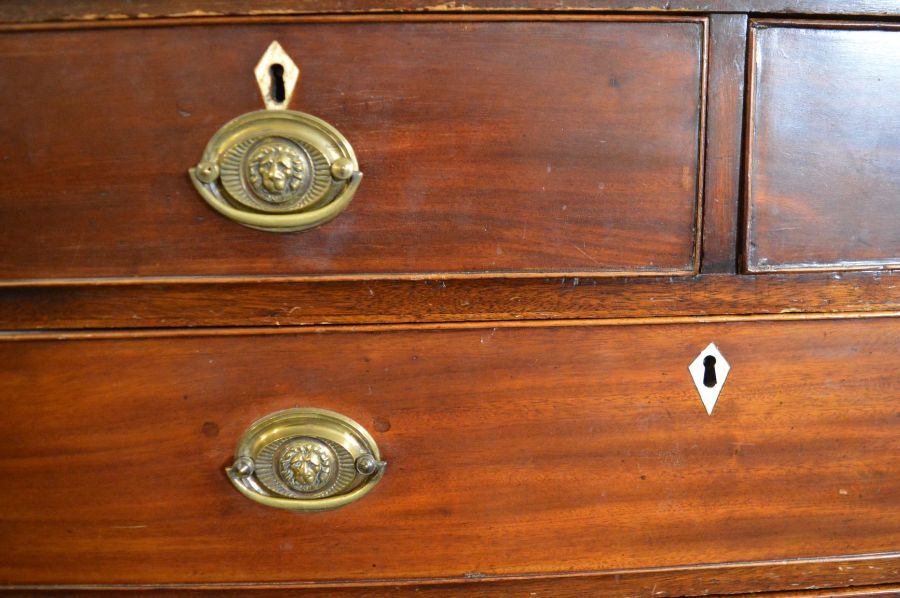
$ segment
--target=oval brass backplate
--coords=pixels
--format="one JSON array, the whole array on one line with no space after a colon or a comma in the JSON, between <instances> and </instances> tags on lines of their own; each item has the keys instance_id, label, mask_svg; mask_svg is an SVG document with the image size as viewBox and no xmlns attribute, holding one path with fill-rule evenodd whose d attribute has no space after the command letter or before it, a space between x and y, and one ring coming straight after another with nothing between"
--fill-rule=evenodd
<instances>
[{"instance_id":1,"label":"oval brass backplate","mask_svg":"<svg viewBox=\"0 0 900 598\"><path fill-rule=\"evenodd\" d=\"M285 110L263 110L243 115L229 122L214 135L208 144L198 165L189 171L192 182L200 194L217 212L248 227L274 232L291 232L315 227L332 219L348 206L362 178L355 155L347 140L331 125L309 114Z\"/></svg>"},{"instance_id":2,"label":"oval brass backplate","mask_svg":"<svg viewBox=\"0 0 900 598\"><path fill-rule=\"evenodd\" d=\"M271 232L291 232L315 227L332 219L348 206L362 179L353 149L341 133L327 122L308 114L286 109L300 72L278 43L274 41L255 69L257 81L268 109L245 114L225 124L209 141L197 166L189 169L192 183L205 201L219 213L248 227ZM272 92L273 78L278 80L277 100ZM278 73L287 72L291 77L272 74L277 66Z\"/></svg>"},{"instance_id":3,"label":"oval brass backplate","mask_svg":"<svg viewBox=\"0 0 900 598\"><path fill-rule=\"evenodd\" d=\"M225 470L232 484L247 498L268 506L296 511L314 512L334 509L359 499L370 491L382 478L386 464L382 461L375 441L364 428L354 421L336 412L311 408L297 408L274 413L252 424L241 438L235 451L234 464Z\"/></svg>"}]
</instances>

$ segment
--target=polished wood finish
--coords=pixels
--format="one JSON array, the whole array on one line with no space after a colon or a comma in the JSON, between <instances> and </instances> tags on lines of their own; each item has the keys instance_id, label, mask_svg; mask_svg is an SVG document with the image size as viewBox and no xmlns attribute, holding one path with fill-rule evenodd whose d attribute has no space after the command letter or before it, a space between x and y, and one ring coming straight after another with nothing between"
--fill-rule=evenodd
<instances>
[{"instance_id":1,"label":"polished wood finish","mask_svg":"<svg viewBox=\"0 0 900 598\"><path fill-rule=\"evenodd\" d=\"M701 272L706 273L734 273L737 268L737 242L744 92L744 61L748 20L746 15L718 14L710 17L710 50L708 60L706 155L703 220L703 234Z\"/></svg>"},{"instance_id":2,"label":"polished wood finish","mask_svg":"<svg viewBox=\"0 0 900 598\"><path fill-rule=\"evenodd\" d=\"M900 272L888 271L875 274L858 272L836 273L773 274L750 276L713 275L685 278L595 278L400 280L240 282L164 281L125 285L53 285L10 288L0 286L0 329L165 328L187 326L284 326L297 325L598 318L620 318L817 313L836 314L857 312L900 311Z\"/></svg>"},{"instance_id":3,"label":"polished wood finish","mask_svg":"<svg viewBox=\"0 0 900 598\"><path fill-rule=\"evenodd\" d=\"M6 396L0 453L0 543L8 548L0 564L0 581L9 584L183 583L294 582L449 578L596 571L834 556L895 550L900 536L895 508L900 494L900 424L896 377L900 367L900 318L854 320L624 326L590 325L329 333L327 328L268 335L200 333L190 336L56 341L52 335L31 335L0 343L0 396ZM390 464L383 482L358 505L309 517L262 507L240 496L223 476L236 440L250 421L296 404L334 409L368 426ZM686 367L708 342L715 341L733 367L712 417L705 413ZM863 583L896 581L896 561L887 574Z\"/></svg>"},{"instance_id":4,"label":"polished wood finish","mask_svg":"<svg viewBox=\"0 0 900 598\"><path fill-rule=\"evenodd\" d=\"M566 0L563 4L556 0L468 0L464 2L409 0L268 0L262 5L250 5L240 0L96 0L43 0L39 3L0 3L0 22L19 23L58 21L72 21L90 23L107 20L117 21L159 18L174 19L244 16L310 15L344 13L379 15L392 12L434 14L486 11L523 12L532 11L631 11L739 13L834 14L881 16L900 15L900 8L895 0L648 0L639 3L632 0Z\"/></svg>"},{"instance_id":5,"label":"polished wood finish","mask_svg":"<svg viewBox=\"0 0 900 598\"><path fill-rule=\"evenodd\" d=\"M734 598L825 598L870 596L880 598L897 595L898 585L865 585L868 581L900 576L900 554L890 554L828 559L723 564L704 567L686 567L666 569L621 571L602 574L578 574L540 577L472 578L461 580L431 580L398 584L387 582L356 586L351 584L277 585L249 584L230 588L216 585L188 584L141 587L139 595L145 597L198 596L202 598L248 596L255 598L294 596L305 598L443 597L474 595L484 598L519 596L561 598L644 596L708 596L726 592ZM85 589L72 587L60 588L31 588L0 592L6 598L12 596L79 596L94 595L100 590L103 596L136 596L134 588L107 585ZM855 587L836 587L826 590L786 591L782 592L735 594L761 587L804 587L821 588L830 584Z\"/></svg>"},{"instance_id":6,"label":"polished wood finish","mask_svg":"<svg viewBox=\"0 0 900 598\"><path fill-rule=\"evenodd\" d=\"M820 252L813 267L889 268L897 254L898 110L882 96L898 85L895 44L871 44L876 35L896 41L900 25L838 15L900 16L897 0L532 0L473 0L463 3L408 0L271 0L253 5L232 0L51 0L0 3L0 124L5 142L0 158L0 373L0 596L457 596L662 596L883 597L900 592L900 413L900 271L788 272L806 247ZM261 107L250 70L273 37L279 39L302 67L294 106L337 124L355 146L367 178L348 212L319 231L278 237L243 229L208 210L185 176L212 132L235 115ZM390 464L384 482L357 505L307 517L263 508L239 496L223 475L238 437L253 419L298 404L336 409L359 420L374 434ZM686 366L712 340L733 366L713 416L706 416ZM759 199L774 221L747 231ZM756 232L769 239L768 254L747 252Z\"/></svg>"},{"instance_id":7,"label":"polished wood finish","mask_svg":"<svg viewBox=\"0 0 900 598\"><path fill-rule=\"evenodd\" d=\"M704 34L702 18L617 17L555 22L537 16L534 22L299 24L8 33L0 37L0 78L17 93L0 95L0 128L8 132L8 157L0 162L0 177L9 182L0 192L0 254L0 276L5 280L190 275L338 275L452 272L568 272L656 274L689 273L696 270ZM352 142L366 176L349 209L331 223L303 233L278 235L247 229L216 215L199 197L186 176L212 134L229 119L263 106L251 71L272 39L278 39L299 64L303 75L293 106L335 124ZM28 172L53 173L48 176L24 176Z\"/></svg>"},{"instance_id":8,"label":"polished wood finish","mask_svg":"<svg viewBox=\"0 0 900 598\"><path fill-rule=\"evenodd\" d=\"M841 588L822 590L781 592L774 595L773 598L828 598L859 597L863 596L868 597L895 597L900 595L900 586L896 585L879 586L860 588Z\"/></svg>"},{"instance_id":9,"label":"polished wood finish","mask_svg":"<svg viewBox=\"0 0 900 598\"><path fill-rule=\"evenodd\" d=\"M747 270L756 272L823 269L863 269L900 267L900 104L897 100L900 95L900 25L855 23L818 23L759 21L752 27L747 160Z\"/></svg>"}]
</instances>

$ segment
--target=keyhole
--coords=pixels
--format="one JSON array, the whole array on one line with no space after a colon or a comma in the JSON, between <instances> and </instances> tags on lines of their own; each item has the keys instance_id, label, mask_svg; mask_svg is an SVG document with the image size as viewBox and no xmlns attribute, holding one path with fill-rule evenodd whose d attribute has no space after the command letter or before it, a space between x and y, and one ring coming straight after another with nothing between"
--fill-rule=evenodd
<instances>
[{"instance_id":1,"label":"keyhole","mask_svg":"<svg viewBox=\"0 0 900 598\"><path fill-rule=\"evenodd\" d=\"M280 64L277 63L270 66L271 85L271 95L272 99L279 103L283 103L285 100L285 88L283 76L284 72L284 67Z\"/></svg>"},{"instance_id":2,"label":"keyhole","mask_svg":"<svg viewBox=\"0 0 900 598\"><path fill-rule=\"evenodd\" d=\"M716 371L715 367L716 363L716 358L712 355L708 355L703 359L704 371L703 382L704 386L711 388L715 387L717 383Z\"/></svg>"}]
</instances>

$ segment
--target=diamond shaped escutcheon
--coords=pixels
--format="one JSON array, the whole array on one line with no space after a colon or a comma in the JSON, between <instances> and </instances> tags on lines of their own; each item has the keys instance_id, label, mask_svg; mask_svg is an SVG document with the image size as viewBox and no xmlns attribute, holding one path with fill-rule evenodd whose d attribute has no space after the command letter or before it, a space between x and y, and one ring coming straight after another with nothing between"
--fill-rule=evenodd
<instances>
[{"instance_id":1,"label":"diamond shaped escutcheon","mask_svg":"<svg viewBox=\"0 0 900 598\"><path fill-rule=\"evenodd\" d=\"M299 68L285 51L278 41L273 41L268 48L254 69L254 73L262 96L267 109L287 109L299 79L300 73ZM280 85L284 97L277 97L275 91ZM276 84L276 77L280 78L280 83Z\"/></svg>"},{"instance_id":2,"label":"diamond shaped escutcheon","mask_svg":"<svg viewBox=\"0 0 900 598\"><path fill-rule=\"evenodd\" d=\"M696 358L689 366L690 373L707 413L711 415L724 385L730 369L730 365L714 343L710 343Z\"/></svg>"}]
</instances>

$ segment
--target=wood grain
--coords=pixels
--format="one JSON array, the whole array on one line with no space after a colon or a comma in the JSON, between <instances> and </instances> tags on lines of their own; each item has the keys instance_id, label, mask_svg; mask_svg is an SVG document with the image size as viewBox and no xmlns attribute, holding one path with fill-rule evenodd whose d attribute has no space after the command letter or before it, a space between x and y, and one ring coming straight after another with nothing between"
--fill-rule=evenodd
<instances>
[{"instance_id":1,"label":"wood grain","mask_svg":"<svg viewBox=\"0 0 900 598\"><path fill-rule=\"evenodd\" d=\"M451 272L458 274L492 272L688 273L695 270L704 20L642 17L555 22L531 22L299 24L8 33L0 37L0 77L18 93L0 95L0 129L7 135L7 159L0 161L0 177L9 182L0 192L0 279L212 275L337 275ZM252 69L272 39L277 39L301 66L302 80L293 106L333 122L352 142L366 178L348 210L328 225L303 233L279 235L246 229L214 213L199 197L186 176L212 134L229 119L262 107Z\"/></svg>"},{"instance_id":2,"label":"wood grain","mask_svg":"<svg viewBox=\"0 0 900 598\"><path fill-rule=\"evenodd\" d=\"M861 596L872 597L896 597L900 592L900 586L894 585L888 586L879 586L859 588L839 588L823 590L797 591L781 592L774 595L773 598L820 598L857 597Z\"/></svg>"},{"instance_id":3,"label":"wood grain","mask_svg":"<svg viewBox=\"0 0 900 598\"><path fill-rule=\"evenodd\" d=\"M649 0L639 3L632 0L568 0L563 4L555 0L468 0L464 3L414 0L267 0L264 5L249 5L239 0L93 0L43 0L39 3L0 3L0 22L20 23L58 21L82 21L87 23L110 20L166 18L170 19L213 18L222 16L303 15L330 13L380 14L392 12L407 12L433 14L485 11L601 11L670 12L759 13L799 15L805 14L900 15L900 9L895 0Z\"/></svg>"},{"instance_id":4,"label":"wood grain","mask_svg":"<svg viewBox=\"0 0 900 598\"><path fill-rule=\"evenodd\" d=\"M866 581L899 577L900 554L889 555L870 555L829 559L730 564L666 569L621 571L602 574L507 578L486 578L449 581L433 580L400 584L388 582L363 585L335 584L306 585L286 584L273 585L253 584L234 586L193 584L172 586L72 586L64 588L30 587L26 589L0 590L2 596L87 596L102 592L103 596L139 596L156 597L187 596L218 597L251 596L255 598L294 596L305 598L445 597L465 595L476 595L484 598L518 596L545 598L581 598L585 596L617 598L642 598L646 596L709 596L726 594L736 598L834 598L870 596L880 598L897 595L897 585L864 585ZM785 587L822 588L830 584L837 586L826 590L809 589L780 592L774 589ZM763 594L756 592L760 587L774 591Z\"/></svg>"},{"instance_id":5,"label":"wood grain","mask_svg":"<svg viewBox=\"0 0 900 598\"><path fill-rule=\"evenodd\" d=\"M384 323L702 316L756 314L900 311L900 272L888 271L880 273L819 273L655 278L465 279L433 280L293 281L207 283L200 280L158 282L124 285L79 285L0 288L0 329L16 330L57 329L162 328L185 326L286 326L328 324L371 324Z\"/></svg>"},{"instance_id":6,"label":"wood grain","mask_svg":"<svg viewBox=\"0 0 900 598\"><path fill-rule=\"evenodd\" d=\"M0 329L23 331L0 335L0 476L0 595L285 596L663 596L777 592L776 598L896 595L900 578L898 386L900 317L801 321L826 315L853 318L900 310L900 271L735 275L739 236L737 225L746 13L900 15L895 0L672 0L663 4L592 0L475 0L467 3L270 1L262 8L232 1L51 0L35 4L0 2L0 77L18 93L0 95L0 132L8 142L0 160ZM760 198L755 178L771 163L782 169L765 184L789 186L762 198L776 223L761 230L785 262L740 262L749 270L892 267L899 246L896 109L877 103L900 82L889 67L893 46L856 42L862 34L900 35L895 24L756 21L751 115L801 146L750 146L748 203ZM194 194L183 173L219 124L260 104L248 71L274 36L298 59L304 74L295 107L330 119L352 139L366 173L364 188L348 213L321 231L280 237L244 230L213 215ZM391 465L385 482L362 502L340 511L304 517L264 509L238 497L221 474L238 436L254 418L299 403L337 409L362 421L376 437ZM686 364L714 340L734 367L713 417L706 416L687 375ZM580 11L731 12L685 18L586 15ZM797 321L698 322L765 313ZM795 96L800 108L758 92L763 82ZM698 176L703 182L703 248L696 242ZM772 25L798 35L791 43L759 37ZM837 118L850 100L864 105L849 118ZM781 217L810 228L798 238ZM869 86L844 75L878 78ZM818 250L812 265L795 259Z\"/></svg>"},{"instance_id":7,"label":"wood grain","mask_svg":"<svg viewBox=\"0 0 900 598\"><path fill-rule=\"evenodd\" d=\"M0 544L6 547L0 577L3 584L330 582L568 573L834 556L896 550L900 536L895 509L900 495L900 459L897 373L900 369L900 318L858 320L626 326L586 326L148 338L55 341L46 336L0 343L0 396L6 397L0 447ZM390 467L382 483L361 502L341 510L306 517L257 506L233 491L222 471L240 434L251 421L274 411L299 404L333 409L360 421L373 433ZM715 341L733 367L712 417L706 416L686 367L708 342ZM897 582L895 560L887 574L863 583Z\"/></svg>"},{"instance_id":8,"label":"wood grain","mask_svg":"<svg viewBox=\"0 0 900 598\"><path fill-rule=\"evenodd\" d=\"M896 68L900 49L900 26L885 24L833 23L805 24L762 20L754 25L751 41L752 55L747 167L747 227L746 268L753 272L890 268L900 267L900 103L900 71Z\"/></svg>"},{"instance_id":9,"label":"wood grain","mask_svg":"<svg viewBox=\"0 0 900 598\"><path fill-rule=\"evenodd\" d=\"M701 273L732 273L737 271L737 239L741 173L742 139L747 19L746 15L718 14L710 17L710 46L708 62L705 169Z\"/></svg>"}]
</instances>

